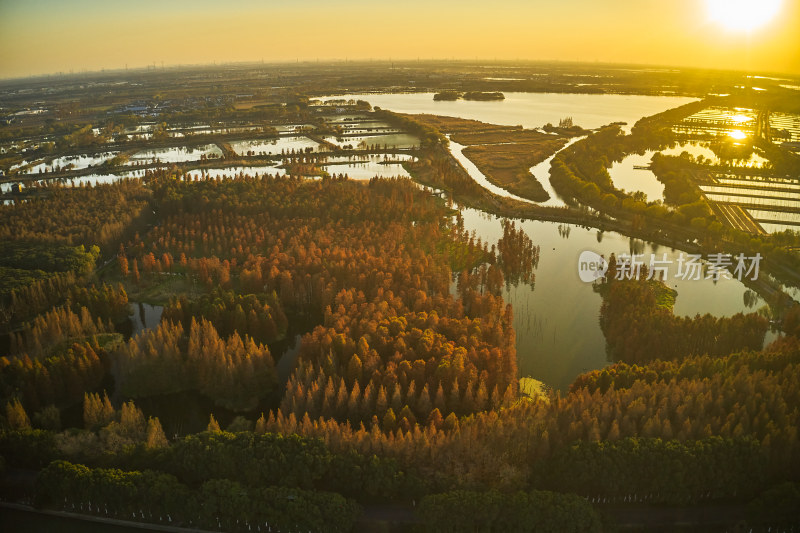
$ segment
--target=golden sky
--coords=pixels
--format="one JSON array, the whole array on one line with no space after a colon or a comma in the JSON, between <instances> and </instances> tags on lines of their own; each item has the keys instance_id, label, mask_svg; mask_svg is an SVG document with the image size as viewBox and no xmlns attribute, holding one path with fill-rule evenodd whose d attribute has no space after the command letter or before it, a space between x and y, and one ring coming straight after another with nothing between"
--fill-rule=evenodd
<instances>
[{"instance_id":1,"label":"golden sky","mask_svg":"<svg viewBox=\"0 0 800 533\"><path fill-rule=\"evenodd\" d=\"M0 0L0 77L5 78L60 72L141 67L149 65L205 64L215 62L353 59L414 59L418 58L511 59L623 62L800 74L800 0L783 0L779 14L762 27L750 31L732 30L712 21L707 11L708 0L576 0L542 1L533 0L453 1L282 0ZM748 0L727 0L747 4Z\"/></svg>"}]
</instances>

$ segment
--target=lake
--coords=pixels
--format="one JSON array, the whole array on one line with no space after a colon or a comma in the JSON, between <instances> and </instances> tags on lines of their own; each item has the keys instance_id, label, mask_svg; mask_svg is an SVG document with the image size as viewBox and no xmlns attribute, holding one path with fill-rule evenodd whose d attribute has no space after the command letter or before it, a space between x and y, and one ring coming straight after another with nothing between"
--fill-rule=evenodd
<instances>
[{"instance_id":1,"label":"lake","mask_svg":"<svg viewBox=\"0 0 800 533\"><path fill-rule=\"evenodd\" d=\"M561 119L572 117L575 124L588 129L596 128L614 122L626 122L630 127L640 118L658 113L697 100L692 98L659 96L538 93L507 92L503 101L484 102L480 101L434 101L432 92L422 93L373 94L353 94L328 96L318 99L322 101L341 98L367 100L371 105L402 113L426 113L464 118L502 125L520 125L526 128L539 128L548 123L557 124Z\"/></svg>"},{"instance_id":2,"label":"lake","mask_svg":"<svg viewBox=\"0 0 800 533\"><path fill-rule=\"evenodd\" d=\"M670 273L675 274L678 251L617 233L545 221L527 220L516 222L541 249L534 287L525 284L510 287L503 296L514 307L514 324L520 377L530 376L558 389L566 390L578 374L591 370L602 368L608 364L605 348L605 339L599 325L600 295L595 292L591 284L582 282L578 276L578 258L582 251L591 250L606 257L611 254L632 253L646 254L646 262L653 252L659 261L666 252L668 261L673 261ZM751 312L766 304L759 297L751 308L745 304L744 294L748 290L739 280L692 280L669 279L669 285L678 292L674 309L675 315L690 316L707 313L717 316L730 316L738 312ZM478 210L461 207L466 230L473 231L491 247L502 237L502 218Z\"/></svg>"}]
</instances>

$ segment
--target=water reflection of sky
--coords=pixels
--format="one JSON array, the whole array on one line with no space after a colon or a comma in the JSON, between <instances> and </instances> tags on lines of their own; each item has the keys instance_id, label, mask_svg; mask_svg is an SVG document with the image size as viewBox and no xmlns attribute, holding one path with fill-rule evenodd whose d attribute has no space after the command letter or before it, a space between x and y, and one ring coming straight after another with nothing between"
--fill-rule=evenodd
<instances>
[{"instance_id":1,"label":"water reflection of sky","mask_svg":"<svg viewBox=\"0 0 800 533\"><path fill-rule=\"evenodd\" d=\"M585 128L595 128L614 122L626 122L630 127L641 117L655 114L696 100L692 98L631 95L615 95L505 92L505 100L485 102L479 101L433 101L433 93L368 94L354 94L325 97L319 100L342 98L367 100L372 105L402 113L427 113L465 118L501 125L521 125L526 128L538 128L548 123L557 124L563 118L572 117L575 124Z\"/></svg>"},{"instance_id":2,"label":"water reflection of sky","mask_svg":"<svg viewBox=\"0 0 800 533\"><path fill-rule=\"evenodd\" d=\"M256 155L280 155L281 153L300 152L304 152L308 149L315 151L320 147L318 143L304 136L289 136L272 139L263 139L236 141L230 143L232 149L238 154L245 155L249 152L253 152Z\"/></svg>"},{"instance_id":3,"label":"water reflection of sky","mask_svg":"<svg viewBox=\"0 0 800 533\"><path fill-rule=\"evenodd\" d=\"M201 156L222 157L222 152L216 144L209 144L199 147L177 147L150 149L137 152L131 156L129 163L157 161L167 163L176 163L201 160Z\"/></svg>"},{"instance_id":4,"label":"water reflection of sky","mask_svg":"<svg viewBox=\"0 0 800 533\"><path fill-rule=\"evenodd\" d=\"M504 296L514 307L518 360L521 376L529 375L557 388L565 388L582 372L606 366L605 339L599 327L600 296L589 285L578 278L578 257L583 250L591 250L607 257L612 253L645 253L655 253L658 259L665 253L674 266L681 252L611 232L602 233L597 230L549 222L528 220L517 223L541 249L534 289L526 285L511 287ZM669 279L669 283L678 293L674 310L677 315L690 316L707 313L717 316L729 316L739 312L750 312L765 304L760 298L752 309L744 303L745 286L737 280L697 281ZM466 229L476 231L478 237L491 246L502 236L501 218L465 207L462 212ZM675 265L670 272L678 271Z\"/></svg>"}]
</instances>

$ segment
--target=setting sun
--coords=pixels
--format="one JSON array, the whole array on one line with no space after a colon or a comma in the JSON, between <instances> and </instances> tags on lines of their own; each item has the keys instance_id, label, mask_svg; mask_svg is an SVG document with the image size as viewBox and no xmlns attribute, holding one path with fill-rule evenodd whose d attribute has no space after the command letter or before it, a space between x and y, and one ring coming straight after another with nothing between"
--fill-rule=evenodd
<instances>
[{"instance_id":1,"label":"setting sun","mask_svg":"<svg viewBox=\"0 0 800 533\"><path fill-rule=\"evenodd\" d=\"M781 0L707 0L710 18L730 30L741 30L748 31L757 29L773 19L781 7Z\"/></svg>"}]
</instances>

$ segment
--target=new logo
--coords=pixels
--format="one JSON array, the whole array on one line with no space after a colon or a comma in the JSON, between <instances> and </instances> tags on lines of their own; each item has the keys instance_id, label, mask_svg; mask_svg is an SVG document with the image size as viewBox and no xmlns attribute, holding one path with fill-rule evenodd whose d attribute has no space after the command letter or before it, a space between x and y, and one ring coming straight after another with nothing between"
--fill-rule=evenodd
<instances>
[{"instance_id":1,"label":"new logo","mask_svg":"<svg viewBox=\"0 0 800 533\"><path fill-rule=\"evenodd\" d=\"M589 283L601 278L605 275L608 269L608 263L602 256L592 251L586 250L580 254L578 262L578 271L580 279L584 282Z\"/></svg>"}]
</instances>

